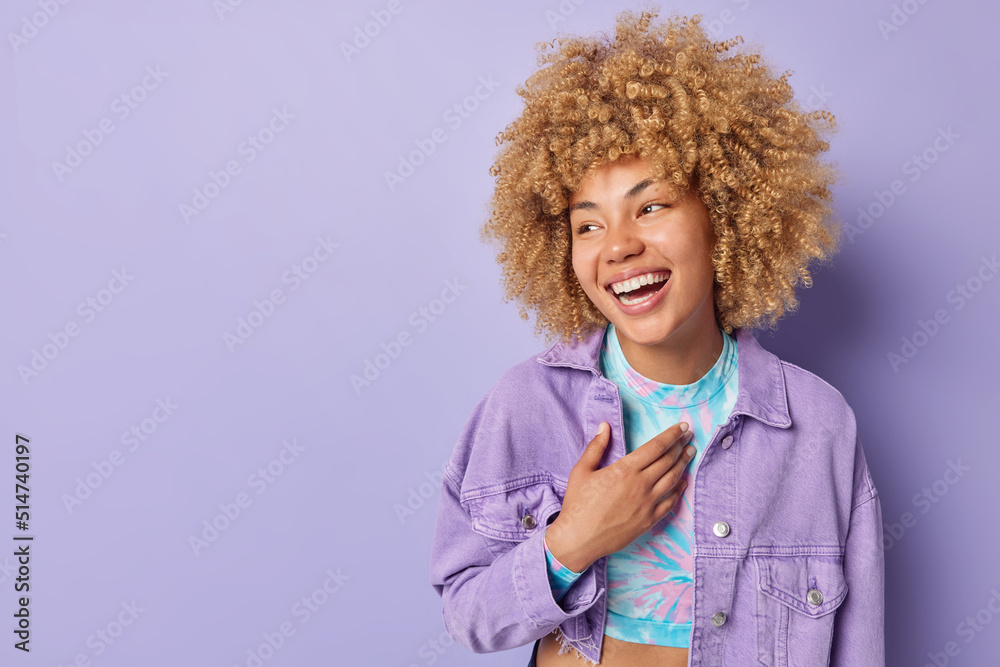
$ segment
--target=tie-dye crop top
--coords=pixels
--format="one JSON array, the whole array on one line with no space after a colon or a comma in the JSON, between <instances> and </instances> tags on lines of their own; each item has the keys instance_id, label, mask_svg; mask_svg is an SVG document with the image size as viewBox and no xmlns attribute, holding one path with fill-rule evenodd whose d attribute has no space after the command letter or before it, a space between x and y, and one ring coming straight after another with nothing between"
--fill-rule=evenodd
<instances>
[{"instance_id":1,"label":"tie-dye crop top","mask_svg":"<svg viewBox=\"0 0 1000 667\"><path fill-rule=\"evenodd\" d=\"M619 386L623 412L626 450L630 453L662 431L681 421L686 421L694 432L691 442L698 450L682 474L688 484L672 511L628 546L608 557L608 592L605 634L623 641L664 646L689 647L693 585L691 543L693 534L692 511L689 495L694 470L717 427L729 418L737 396L738 380L736 340L721 330L724 348L714 366L696 382L686 385L662 384L641 376L629 365L622 351L613 324L608 323L600 354L601 373ZM554 598L558 601L581 575L565 568L545 546L549 578Z\"/></svg>"}]
</instances>

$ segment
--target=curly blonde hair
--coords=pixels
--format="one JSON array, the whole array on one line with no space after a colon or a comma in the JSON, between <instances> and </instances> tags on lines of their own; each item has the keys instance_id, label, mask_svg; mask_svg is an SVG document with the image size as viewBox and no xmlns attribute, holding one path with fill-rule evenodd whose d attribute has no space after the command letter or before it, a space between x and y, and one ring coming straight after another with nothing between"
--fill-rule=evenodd
<instances>
[{"instance_id":1,"label":"curly blonde hair","mask_svg":"<svg viewBox=\"0 0 1000 667\"><path fill-rule=\"evenodd\" d=\"M480 231L483 240L500 240L497 262L502 265L507 301L518 299L521 319L528 320L527 308L536 311L536 334L579 339L609 322L584 293L572 267L568 204L587 171L631 154L651 162L655 178L669 179L682 195L695 186L708 211L717 242L713 251L715 315L724 331L767 324L772 330L781 316L796 309L795 285L811 286L810 259L826 262L839 249L840 229L830 218L835 167L817 159L830 146L820 135L836 128L834 116L825 110L803 112L786 80L791 70L775 78L758 53L721 56L744 40L739 36L721 43L710 40L699 25L700 14L655 24L656 8L638 15L626 10L618 15L615 38L570 36L537 45L539 70L516 90L526 104L522 114L497 135L498 153L489 171L496 181L489 218Z\"/></svg>"}]
</instances>

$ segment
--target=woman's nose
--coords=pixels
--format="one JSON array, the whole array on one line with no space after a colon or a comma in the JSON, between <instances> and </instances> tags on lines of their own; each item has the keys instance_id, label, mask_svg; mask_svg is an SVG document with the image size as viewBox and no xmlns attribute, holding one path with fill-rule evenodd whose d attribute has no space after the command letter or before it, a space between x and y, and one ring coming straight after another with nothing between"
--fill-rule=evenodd
<instances>
[{"instance_id":1,"label":"woman's nose","mask_svg":"<svg viewBox=\"0 0 1000 667\"><path fill-rule=\"evenodd\" d=\"M634 255L641 253L644 246L638 227L629 221L610 224L605 238L604 257L607 262L621 262Z\"/></svg>"}]
</instances>

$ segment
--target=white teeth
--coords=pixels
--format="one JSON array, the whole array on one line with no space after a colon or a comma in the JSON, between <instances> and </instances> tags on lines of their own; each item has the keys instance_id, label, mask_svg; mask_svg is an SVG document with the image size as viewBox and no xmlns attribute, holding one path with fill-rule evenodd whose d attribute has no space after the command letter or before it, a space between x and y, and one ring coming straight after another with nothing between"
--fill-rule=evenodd
<instances>
[{"instance_id":1,"label":"white teeth","mask_svg":"<svg viewBox=\"0 0 1000 667\"><path fill-rule=\"evenodd\" d=\"M612 289L616 295L626 292L630 292L638 289L642 286L666 281L670 274L660 273L649 273L631 279L611 284Z\"/></svg>"},{"instance_id":2,"label":"white teeth","mask_svg":"<svg viewBox=\"0 0 1000 667\"><path fill-rule=\"evenodd\" d=\"M655 293L634 299L625 294L620 294L619 299L624 305L632 305L641 303L648 299L652 297Z\"/></svg>"}]
</instances>

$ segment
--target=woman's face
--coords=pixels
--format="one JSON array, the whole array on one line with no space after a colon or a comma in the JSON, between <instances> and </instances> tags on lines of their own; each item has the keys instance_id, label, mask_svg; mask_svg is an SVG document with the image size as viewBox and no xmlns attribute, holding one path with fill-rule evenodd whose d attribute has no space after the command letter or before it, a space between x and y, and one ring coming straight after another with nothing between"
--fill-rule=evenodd
<instances>
[{"instance_id":1,"label":"woman's face","mask_svg":"<svg viewBox=\"0 0 1000 667\"><path fill-rule=\"evenodd\" d=\"M570 199L570 217L573 269L590 300L617 328L624 352L631 359L658 349L680 350L718 330L713 299L714 270L710 259L715 240L707 210L693 187L684 198L677 198L668 182L653 180L648 162L630 155L590 172Z\"/></svg>"}]
</instances>

